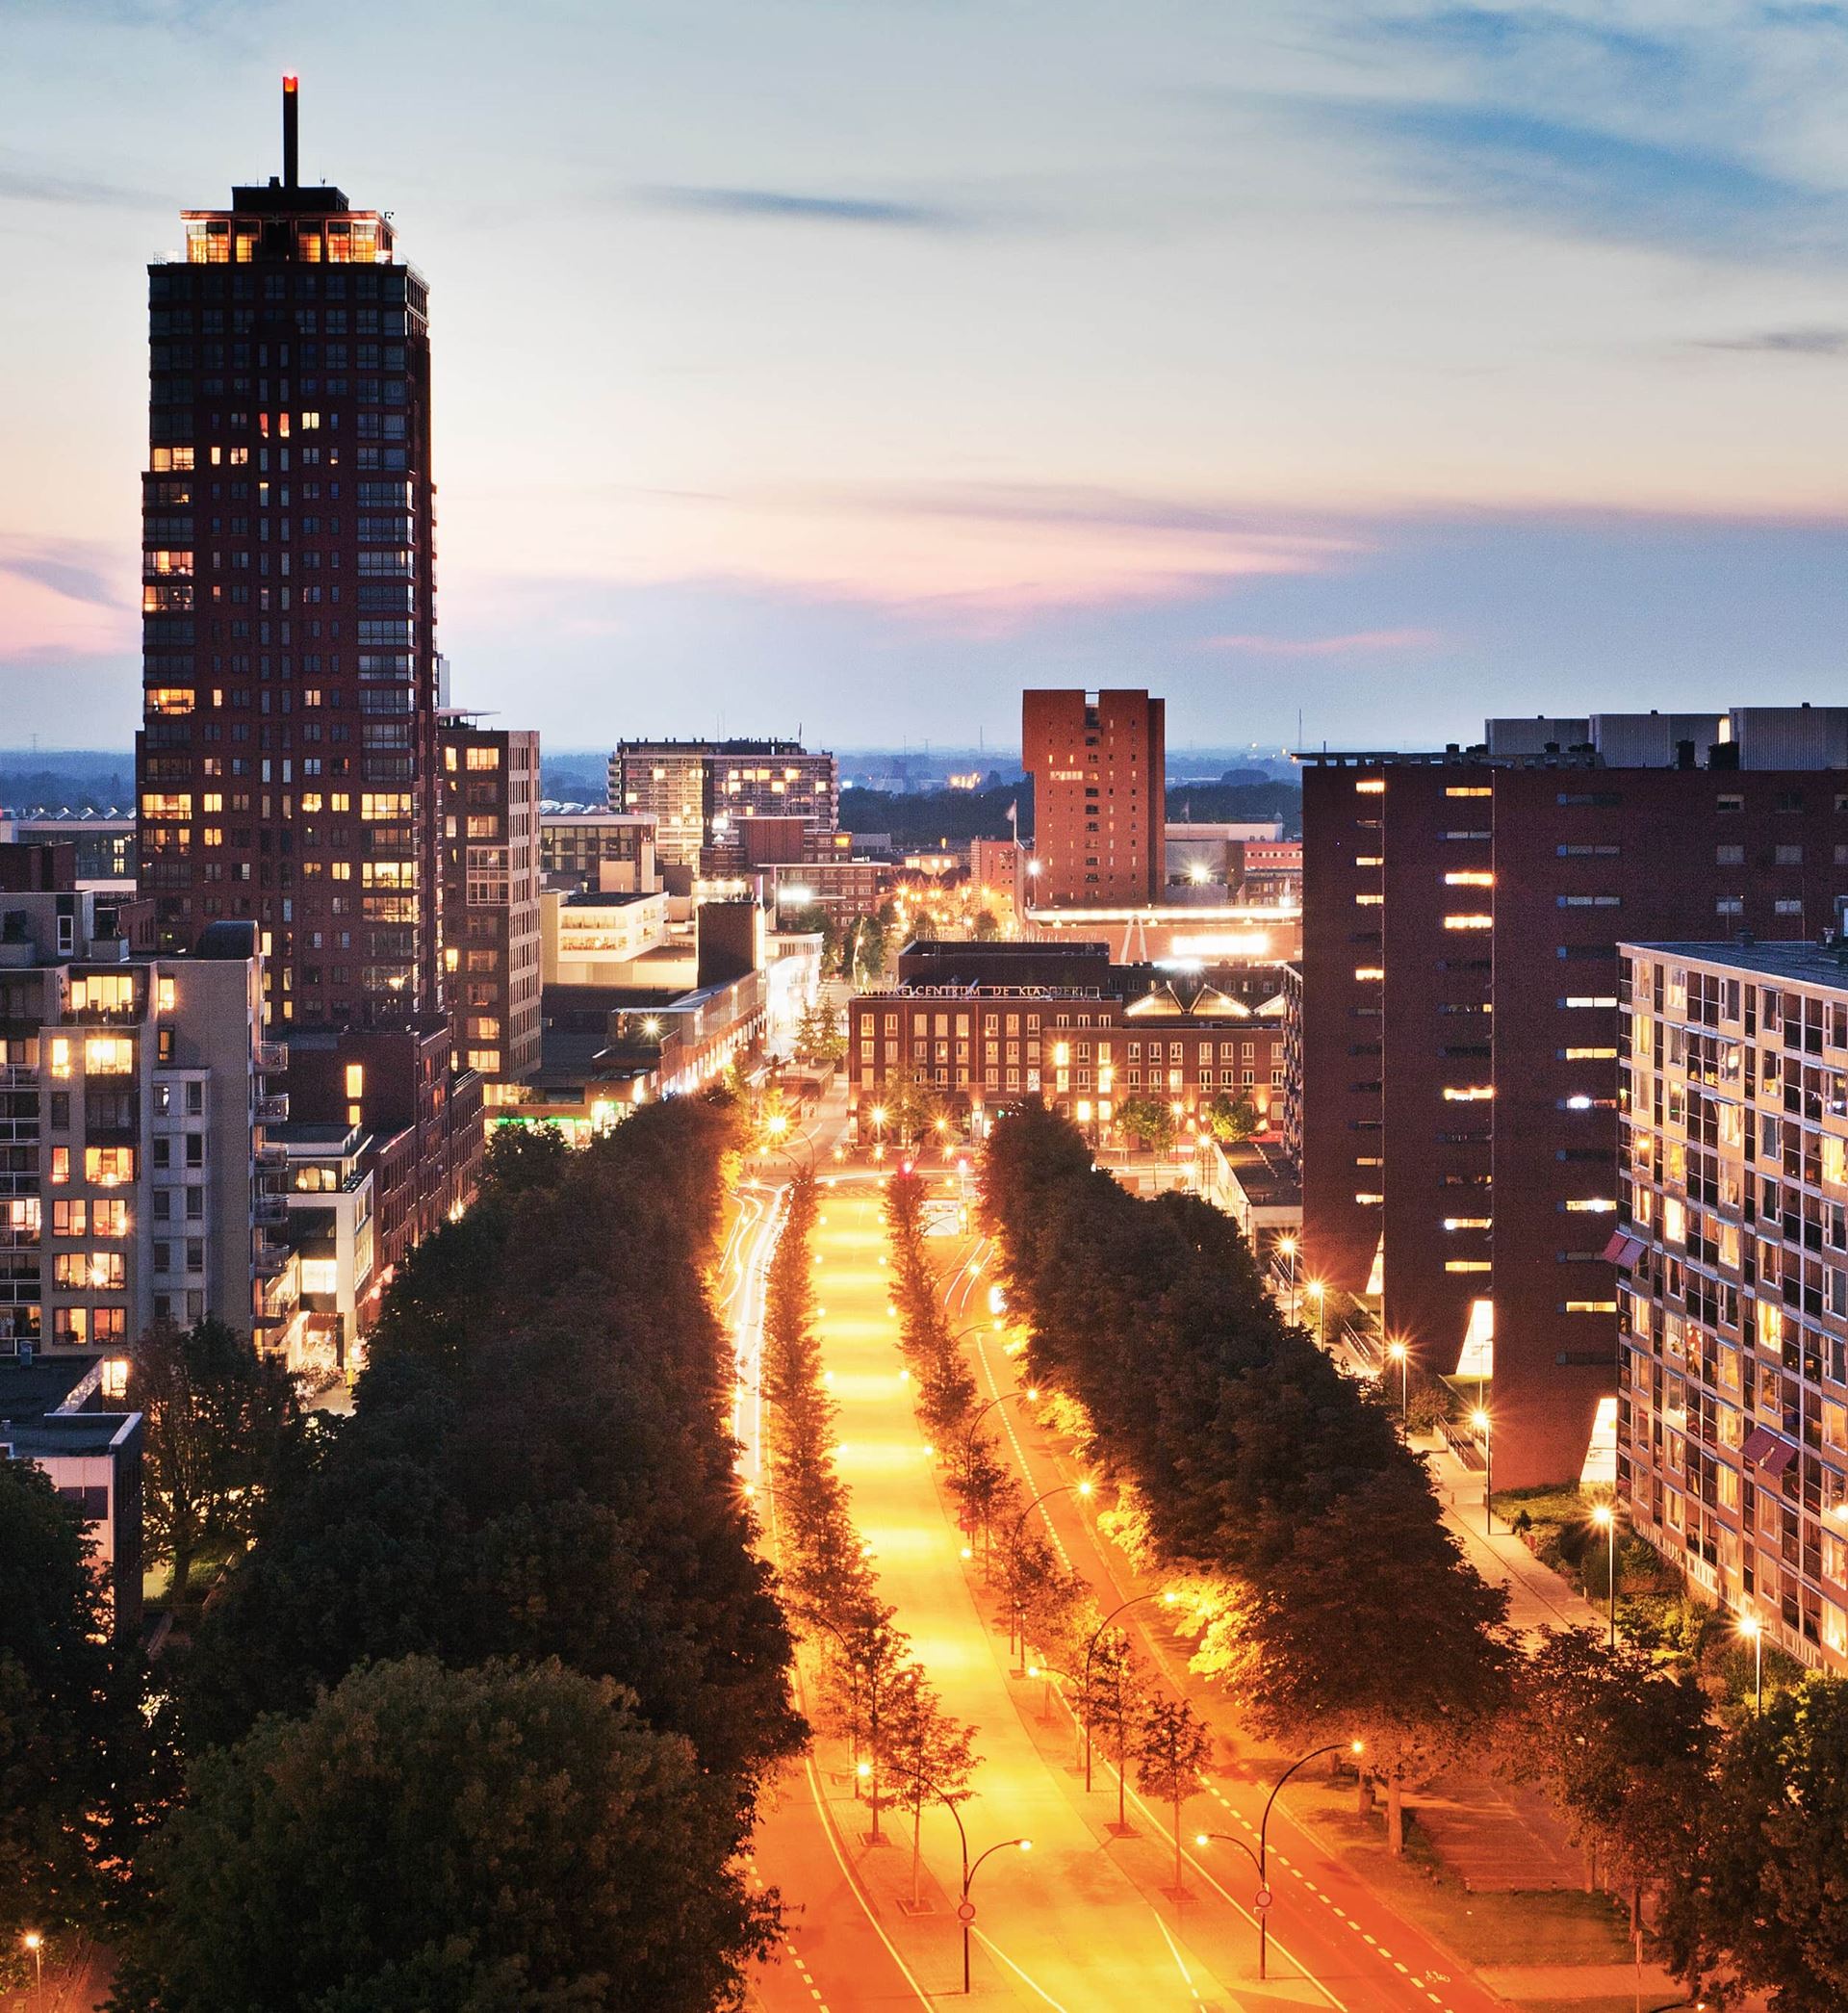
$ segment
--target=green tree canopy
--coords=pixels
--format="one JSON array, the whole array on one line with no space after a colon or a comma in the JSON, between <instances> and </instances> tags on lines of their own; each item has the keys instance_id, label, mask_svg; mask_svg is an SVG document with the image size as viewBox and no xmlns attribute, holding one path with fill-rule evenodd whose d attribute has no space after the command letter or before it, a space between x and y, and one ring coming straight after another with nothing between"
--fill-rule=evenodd
<instances>
[{"instance_id":1,"label":"green tree canopy","mask_svg":"<svg viewBox=\"0 0 1848 2013\"><path fill-rule=\"evenodd\" d=\"M738 1965L764 1950L769 1918L726 1859L690 1743L646 1725L629 1692L549 1663L530 1669L496 1663L464 1671L417 1657L371 1666L346 1678L300 1719L266 1718L234 1749L209 1752L192 1769L189 1805L173 1819L151 1860L159 1926L133 1948L125 2004L165 2013L374 2013L378 2007L547 2013L596 2007L646 2013L702 2013L729 1997Z\"/></svg>"}]
</instances>

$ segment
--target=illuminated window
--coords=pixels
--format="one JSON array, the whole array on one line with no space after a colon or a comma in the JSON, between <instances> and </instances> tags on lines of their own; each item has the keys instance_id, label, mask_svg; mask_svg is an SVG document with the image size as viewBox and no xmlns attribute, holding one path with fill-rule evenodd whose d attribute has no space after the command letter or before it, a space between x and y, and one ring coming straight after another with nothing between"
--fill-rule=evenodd
<instances>
[{"instance_id":1,"label":"illuminated window","mask_svg":"<svg viewBox=\"0 0 1848 2013\"><path fill-rule=\"evenodd\" d=\"M171 1014L176 1010L177 993L176 981L168 976L157 980L157 1010L163 1014Z\"/></svg>"},{"instance_id":2,"label":"illuminated window","mask_svg":"<svg viewBox=\"0 0 1848 2013\"><path fill-rule=\"evenodd\" d=\"M498 1049L474 1048L467 1051L469 1068L484 1073L499 1073L501 1066L500 1053Z\"/></svg>"},{"instance_id":3,"label":"illuminated window","mask_svg":"<svg viewBox=\"0 0 1848 2013\"><path fill-rule=\"evenodd\" d=\"M1602 1060L1616 1059L1617 1051L1614 1046L1578 1046L1566 1048L1559 1052L1562 1059L1570 1061L1582 1060Z\"/></svg>"},{"instance_id":4,"label":"illuminated window","mask_svg":"<svg viewBox=\"0 0 1848 2013\"><path fill-rule=\"evenodd\" d=\"M57 1308L54 1313L54 1337L57 1342L66 1345L81 1345L88 1342L90 1335L89 1309L80 1306Z\"/></svg>"},{"instance_id":5,"label":"illuminated window","mask_svg":"<svg viewBox=\"0 0 1848 2013\"><path fill-rule=\"evenodd\" d=\"M364 1069L362 1064L347 1064L345 1069L345 1095L348 1100L359 1099L363 1096L364 1086Z\"/></svg>"},{"instance_id":6,"label":"illuminated window","mask_svg":"<svg viewBox=\"0 0 1848 2013\"><path fill-rule=\"evenodd\" d=\"M1462 1229L1488 1229L1492 1227L1493 1219L1489 1217L1450 1217L1443 1220L1443 1226L1446 1231L1454 1231Z\"/></svg>"},{"instance_id":7,"label":"illuminated window","mask_svg":"<svg viewBox=\"0 0 1848 2013\"><path fill-rule=\"evenodd\" d=\"M106 1238L122 1238L128 1234L127 1202L123 1200L99 1200L91 1205L92 1231L95 1236Z\"/></svg>"},{"instance_id":8,"label":"illuminated window","mask_svg":"<svg viewBox=\"0 0 1848 2013\"><path fill-rule=\"evenodd\" d=\"M1383 968L1375 966L1357 967L1354 971L1355 981L1382 981L1385 976Z\"/></svg>"},{"instance_id":9,"label":"illuminated window","mask_svg":"<svg viewBox=\"0 0 1848 2013\"><path fill-rule=\"evenodd\" d=\"M60 1237L81 1237L87 1235L88 1204L82 1200L55 1201L53 1205L53 1235Z\"/></svg>"},{"instance_id":10,"label":"illuminated window","mask_svg":"<svg viewBox=\"0 0 1848 2013\"><path fill-rule=\"evenodd\" d=\"M50 1071L55 1078L68 1078L71 1073L71 1041L65 1037L54 1037L50 1044Z\"/></svg>"},{"instance_id":11,"label":"illuminated window","mask_svg":"<svg viewBox=\"0 0 1848 2013\"><path fill-rule=\"evenodd\" d=\"M189 714L193 710L194 693L192 687L152 687L145 690L144 697L147 711L152 715L170 716Z\"/></svg>"},{"instance_id":12,"label":"illuminated window","mask_svg":"<svg viewBox=\"0 0 1848 2013\"><path fill-rule=\"evenodd\" d=\"M1492 915L1478 914L1449 914L1442 919L1445 930L1459 931L1473 931L1492 929L1494 921Z\"/></svg>"},{"instance_id":13,"label":"illuminated window","mask_svg":"<svg viewBox=\"0 0 1848 2013\"><path fill-rule=\"evenodd\" d=\"M498 770L500 766L500 750L496 746L471 746L467 751L467 768L475 771L487 771Z\"/></svg>"},{"instance_id":14,"label":"illuminated window","mask_svg":"<svg viewBox=\"0 0 1848 2013\"><path fill-rule=\"evenodd\" d=\"M1613 1300L1570 1300L1561 1303L1561 1311L1568 1314L1614 1314L1617 1310L1617 1303Z\"/></svg>"},{"instance_id":15,"label":"illuminated window","mask_svg":"<svg viewBox=\"0 0 1848 2013\"><path fill-rule=\"evenodd\" d=\"M1458 870L1446 872L1443 877L1444 885L1450 886L1490 887L1494 886L1494 873L1485 870Z\"/></svg>"},{"instance_id":16,"label":"illuminated window","mask_svg":"<svg viewBox=\"0 0 1848 2013\"><path fill-rule=\"evenodd\" d=\"M85 1148L85 1178L93 1185L113 1186L133 1180L135 1173L135 1150L131 1146L92 1147Z\"/></svg>"},{"instance_id":17,"label":"illuminated window","mask_svg":"<svg viewBox=\"0 0 1848 2013\"><path fill-rule=\"evenodd\" d=\"M1616 995L1567 995L1559 1001L1560 1006L1567 1009L1614 1009L1619 1003Z\"/></svg>"},{"instance_id":18,"label":"illuminated window","mask_svg":"<svg viewBox=\"0 0 1848 2013\"><path fill-rule=\"evenodd\" d=\"M1568 1213L1612 1213L1617 1207L1615 1200L1597 1198L1574 1198L1565 1200L1564 1208Z\"/></svg>"},{"instance_id":19,"label":"illuminated window","mask_svg":"<svg viewBox=\"0 0 1848 2013\"><path fill-rule=\"evenodd\" d=\"M300 1289L302 1293L322 1296L338 1293L338 1264L336 1260L324 1258L306 1259L300 1260Z\"/></svg>"},{"instance_id":20,"label":"illuminated window","mask_svg":"<svg viewBox=\"0 0 1848 2013\"><path fill-rule=\"evenodd\" d=\"M1355 785L1356 792L1363 794L1379 794L1384 793L1386 786L1383 779L1359 780Z\"/></svg>"},{"instance_id":21,"label":"illuminated window","mask_svg":"<svg viewBox=\"0 0 1848 2013\"><path fill-rule=\"evenodd\" d=\"M90 1037L85 1043L85 1056L87 1071L99 1074L131 1072L135 1066L135 1049L132 1040L119 1037Z\"/></svg>"},{"instance_id":22,"label":"illuminated window","mask_svg":"<svg viewBox=\"0 0 1848 2013\"><path fill-rule=\"evenodd\" d=\"M1491 1262L1486 1260L1469 1259L1471 1260L1449 1260L1445 1262L1445 1271L1450 1274L1486 1274L1492 1270Z\"/></svg>"},{"instance_id":23,"label":"illuminated window","mask_svg":"<svg viewBox=\"0 0 1848 2013\"><path fill-rule=\"evenodd\" d=\"M1489 798L1493 794L1491 787L1447 787L1445 793L1448 798L1463 799Z\"/></svg>"},{"instance_id":24,"label":"illuminated window","mask_svg":"<svg viewBox=\"0 0 1848 2013\"><path fill-rule=\"evenodd\" d=\"M1495 1094L1492 1086L1445 1086L1442 1095L1444 1101L1469 1102L1492 1099Z\"/></svg>"},{"instance_id":25,"label":"illuminated window","mask_svg":"<svg viewBox=\"0 0 1848 2013\"><path fill-rule=\"evenodd\" d=\"M70 1181L71 1175L70 1148L65 1146L54 1146L51 1150L51 1161L49 1178L53 1185L65 1185Z\"/></svg>"},{"instance_id":26,"label":"illuminated window","mask_svg":"<svg viewBox=\"0 0 1848 2013\"><path fill-rule=\"evenodd\" d=\"M1360 892L1355 895L1356 906L1378 906L1383 904L1383 894L1376 892Z\"/></svg>"}]
</instances>

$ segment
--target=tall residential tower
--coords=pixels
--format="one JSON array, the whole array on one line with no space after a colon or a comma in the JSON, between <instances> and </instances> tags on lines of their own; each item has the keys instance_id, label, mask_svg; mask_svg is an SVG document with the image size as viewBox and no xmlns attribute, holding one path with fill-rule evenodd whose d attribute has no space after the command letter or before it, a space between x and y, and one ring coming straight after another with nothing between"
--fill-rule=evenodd
<instances>
[{"instance_id":1,"label":"tall residential tower","mask_svg":"<svg viewBox=\"0 0 1848 2013\"><path fill-rule=\"evenodd\" d=\"M407 1027L440 1010L435 607L427 288L399 258L388 213L354 208L340 189L300 184L295 80L285 78L283 174L233 191L228 209L185 212L185 258L149 267L150 447L143 485L143 729L138 743L141 881L156 902L162 952L187 951L218 920L253 920L265 961L265 1016L273 1030Z\"/></svg>"}]
</instances>

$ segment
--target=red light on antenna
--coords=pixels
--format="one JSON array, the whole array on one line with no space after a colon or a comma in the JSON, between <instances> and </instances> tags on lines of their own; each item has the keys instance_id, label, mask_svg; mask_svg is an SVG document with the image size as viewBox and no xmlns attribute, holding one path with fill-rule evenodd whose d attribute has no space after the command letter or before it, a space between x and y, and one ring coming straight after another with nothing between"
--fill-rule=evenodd
<instances>
[{"instance_id":1,"label":"red light on antenna","mask_svg":"<svg viewBox=\"0 0 1848 2013\"><path fill-rule=\"evenodd\" d=\"M283 78L283 88L286 92L293 93L297 90L298 83L297 76L293 74L285 74Z\"/></svg>"}]
</instances>

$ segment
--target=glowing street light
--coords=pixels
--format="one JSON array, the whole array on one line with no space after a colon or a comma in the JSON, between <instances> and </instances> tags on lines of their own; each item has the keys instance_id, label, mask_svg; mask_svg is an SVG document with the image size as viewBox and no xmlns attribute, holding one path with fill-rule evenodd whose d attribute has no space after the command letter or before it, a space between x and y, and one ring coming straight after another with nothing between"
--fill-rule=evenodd
<instances>
[{"instance_id":1,"label":"glowing street light","mask_svg":"<svg viewBox=\"0 0 1848 2013\"><path fill-rule=\"evenodd\" d=\"M1485 1535L1493 1536L1492 1486L1493 1463L1492 1422L1487 1410L1479 1407L1472 1414L1472 1424L1483 1439L1485 1461L1485 1481L1483 1501L1485 1523Z\"/></svg>"},{"instance_id":2,"label":"glowing street light","mask_svg":"<svg viewBox=\"0 0 1848 2013\"><path fill-rule=\"evenodd\" d=\"M37 1929L24 1932L22 1940L24 1947L33 1957L35 1966L35 2005L42 2008L42 1935Z\"/></svg>"},{"instance_id":3,"label":"glowing street light","mask_svg":"<svg viewBox=\"0 0 1848 2013\"><path fill-rule=\"evenodd\" d=\"M1267 1978L1268 1955L1268 1913L1272 1901L1267 1874L1269 1817L1279 1794L1289 1779L1311 1760L1343 1750L1357 1757L1364 1752L1364 1742L1356 1740L1346 1742L1335 1742L1313 1749L1292 1762L1270 1790L1263 1812L1259 1833L1259 1845L1255 1854L1245 1841L1229 1834L1207 1832L1195 1833L1195 1844L1203 1847L1215 1840L1238 1845L1250 1858L1258 1873L1259 1889L1253 1904L1258 1921L1260 1948L1259 1979Z\"/></svg>"},{"instance_id":4,"label":"glowing street light","mask_svg":"<svg viewBox=\"0 0 1848 2013\"><path fill-rule=\"evenodd\" d=\"M1613 1506L1601 1502L1592 1510L1592 1523L1605 1532L1607 1539L1608 1647L1614 1649L1616 1644L1615 1602L1616 1583L1616 1563L1615 1545L1617 1521Z\"/></svg>"},{"instance_id":5,"label":"glowing street light","mask_svg":"<svg viewBox=\"0 0 1848 2013\"><path fill-rule=\"evenodd\" d=\"M1754 1646L1755 1664L1754 1708L1756 1716L1761 1716L1762 1696L1762 1628L1757 1614L1748 1613L1740 1616L1737 1625L1739 1635L1751 1640Z\"/></svg>"},{"instance_id":6,"label":"glowing street light","mask_svg":"<svg viewBox=\"0 0 1848 2013\"><path fill-rule=\"evenodd\" d=\"M1408 1420L1408 1380L1409 1349L1403 1340L1396 1339L1389 1343L1387 1351L1388 1357L1399 1364L1400 1371L1401 1392L1401 1422Z\"/></svg>"},{"instance_id":7,"label":"glowing street light","mask_svg":"<svg viewBox=\"0 0 1848 2013\"><path fill-rule=\"evenodd\" d=\"M1103 1617L1088 1640L1083 1665L1080 1698L1085 1710L1085 1784L1087 1795L1092 1788L1092 1749L1089 1704L1089 1678L1096 1646L1116 1616L1132 1607L1144 1602L1158 1600L1166 1606L1174 1606L1180 1597L1172 1591L1164 1589L1133 1595L1121 1602ZM1121 1807L1121 1788L1119 1779L1119 1811Z\"/></svg>"},{"instance_id":8,"label":"glowing street light","mask_svg":"<svg viewBox=\"0 0 1848 2013\"><path fill-rule=\"evenodd\" d=\"M1326 1290L1325 1283L1319 1279L1311 1279L1306 1282L1304 1289L1316 1304L1317 1316L1317 1340L1319 1349L1325 1344L1325 1311Z\"/></svg>"},{"instance_id":9,"label":"glowing street light","mask_svg":"<svg viewBox=\"0 0 1848 2013\"><path fill-rule=\"evenodd\" d=\"M1016 1516L1011 1529L1007 1548L1010 1577L1015 1588L1010 1619L1011 1648L1017 1629L1023 1675L1025 1655L1024 1612L1019 1596L1018 1570L1018 1545L1026 1520L1036 1509L1051 1498L1069 1491L1087 1500L1092 1492L1092 1483L1088 1479L1072 1483L1060 1484L1038 1494Z\"/></svg>"}]
</instances>

